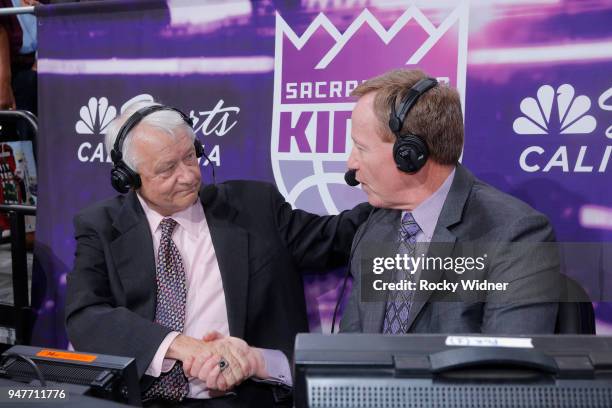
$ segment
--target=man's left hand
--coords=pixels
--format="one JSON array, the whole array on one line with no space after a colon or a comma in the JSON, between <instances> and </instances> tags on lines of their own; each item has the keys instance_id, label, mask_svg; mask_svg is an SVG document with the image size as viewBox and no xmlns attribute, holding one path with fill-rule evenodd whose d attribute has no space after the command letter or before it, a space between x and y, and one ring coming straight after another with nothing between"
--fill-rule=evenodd
<instances>
[{"instance_id":1,"label":"man's left hand","mask_svg":"<svg viewBox=\"0 0 612 408\"><path fill-rule=\"evenodd\" d=\"M183 362L183 368L187 376L196 377L205 382L208 389L225 391L230 390L250 377L264 378L268 377L263 356L260 350L250 346L240 338L225 336L217 332L210 332L202 340L210 343L214 351L213 356L203 359L196 358ZM227 366L221 370L219 359L214 357L214 355L222 356Z\"/></svg>"}]
</instances>

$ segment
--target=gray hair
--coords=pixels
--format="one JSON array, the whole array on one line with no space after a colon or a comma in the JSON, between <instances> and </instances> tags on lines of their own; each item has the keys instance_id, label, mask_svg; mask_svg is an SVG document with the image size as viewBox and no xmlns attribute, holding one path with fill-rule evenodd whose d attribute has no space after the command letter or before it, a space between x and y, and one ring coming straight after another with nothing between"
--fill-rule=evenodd
<instances>
[{"instance_id":1,"label":"gray hair","mask_svg":"<svg viewBox=\"0 0 612 408\"><path fill-rule=\"evenodd\" d=\"M185 130L192 141L196 138L193 130L183 119L180 114L172 110L160 110L145 116L137 126L128 133L123 142L121 150L124 163L132 170L136 172L140 163L133 150L134 130L141 124L156 128L175 138L178 130ZM122 114L117 117L108 125L104 141L106 150L109 155L114 146L116 140L120 129L130 116L137 111L143 108L151 106L162 106L158 102L140 101L132 104L127 107ZM145 136L141 133L139 137Z\"/></svg>"}]
</instances>

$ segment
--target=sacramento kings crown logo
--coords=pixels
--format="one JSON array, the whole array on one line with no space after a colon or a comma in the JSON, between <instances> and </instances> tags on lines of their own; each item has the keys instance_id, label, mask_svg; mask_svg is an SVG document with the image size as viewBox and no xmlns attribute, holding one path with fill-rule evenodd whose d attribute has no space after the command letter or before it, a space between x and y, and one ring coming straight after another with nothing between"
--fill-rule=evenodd
<instances>
[{"instance_id":1,"label":"sacramento kings crown logo","mask_svg":"<svg viewBox=\"0 0 612 408\"><path fill-rule=\"evenodd\" d=\"M364 9L355 13L356 17L342 33L334 23L335 16L320 13L308 27L290 27L280 14L276 16L275 79L271 151L272 166L276 183L288 202L297 207L321 214L334 214L365 200L365 195L359 189L348 187L343 178L352 145L350 137L350 115L355 103L349 94L361 82L395 68L419 68L459 89L463 105L466 72L468 7L466 2L461 2L453 8L443 11L439 9L432 13L413 6L407 9L376 12Z\"/></svg>"}]
</instances>

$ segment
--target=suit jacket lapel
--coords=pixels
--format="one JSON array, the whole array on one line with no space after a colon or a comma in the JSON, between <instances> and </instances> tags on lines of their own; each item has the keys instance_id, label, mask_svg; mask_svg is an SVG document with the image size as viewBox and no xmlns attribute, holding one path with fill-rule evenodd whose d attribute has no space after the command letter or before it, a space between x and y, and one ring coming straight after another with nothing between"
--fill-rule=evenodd
<instances>
[{"instance_id":1,"label":"suit jacket lapel","mask_svg":"<svg viewBox=\"0 0 612 408\"><path fill-rule=\"evenodd\" d=\"M115 267L127 298L126 302L138 308L139 312L146 318L154 319L156 303L156 288L155 263L152 237L146 217L134 191L130 191L125 197L123 205L113 222L113 228L118 232L118 236L110 243L110 247Z\"/></svg>"},{"instance_id":2,"label":"suit jacket lapel","mask_svg":"<svg viewBox=\"0 0 612 408\"><path fill-rule=\"evenodd\" d=\"M454 179L441 211L432 240L427 256L444 258L452 255L453 250L457 237L449 228L461 222L463 210L469 196L474 180L473 175L460 164L456 167ZM424 291L416 290L414 295L408 318L408 328L410 329L419 314L433 293L432 291ZM435 270L431 271L427 271L427 276L420 276L419 279L423 278L431 282L438 282L443 274L443 270Z\"/></svg>"},{"instance_id":3,"label":"suit jacket lapel","mask_svg":"<svg viewBox=\"0 0 612 408\"><path fill-rule=\"evenodd\" d=\"M235 211L219 191L214 200L209 203L203 200L204 211L212 239L221 275L226 302L230 333L233 336L243 338L245 332L249 275L248 262L248 234L245 230L232 221L237 215ZM203 197L202 190L200 196Z\"/></svg>"},{"instance_id":4,"label":"suit jacket lapel","mask_svg":"<svg viewBox=\"0 0 612 408\"><path fill-rule=\"evenodd\" d=\"M379 245L389 243L389 246L385 245L383 249L384 254L376 254L376 256L394 256L397 250L397 227L400 221L400 212L393 210L379 210L373 216L371 229L366 238L364 235L364 242L360 246L372 243ZM382 328L385 312L386 301L379 301L377 302L366 302L362 303L362 325L363 332L370 333L380 333ZM360 253L356 253L353 259L360 260L364 251L360 251ZM357 270L361 272L361 264ZM365 273L371 273L371 271L365 271Z\"/></svg>"}]
</instances>

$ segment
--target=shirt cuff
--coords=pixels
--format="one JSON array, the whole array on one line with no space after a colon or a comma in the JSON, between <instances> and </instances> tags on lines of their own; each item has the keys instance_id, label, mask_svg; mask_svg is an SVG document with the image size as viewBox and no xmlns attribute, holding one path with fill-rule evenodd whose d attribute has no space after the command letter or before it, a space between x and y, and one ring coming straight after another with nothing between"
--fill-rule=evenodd
<instances>
[{"instance_id":1,"label":"shirt cuff","mask_svg":"<svg viewBox=\"0 0 612 408\"><path fill-rule=\"evenodd\" d=\"M285 385L292 388L292 376L288 360L284 353L279 350L267 349L259 349L261 352L266 366L266 370L271 377L264 379L251 378L257 382L271 383L277 385Z\"/></svg>"},{"instance_id":2,"label":"shirt cuff","mask_svg":"<svg viewBox=\"0 0 612 408\"><path fill-rule=\"evenodd\" d=\"M144 374L155 377L159 377L163 373L168 372L175 364L176 360L172 359L168 359L164 358L166 354L168 349L173 341L180 333L175 331L168 333L158 348L150 364Z\"/></svg>"}]
</instances>

